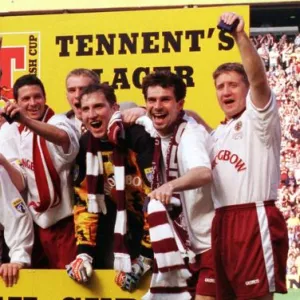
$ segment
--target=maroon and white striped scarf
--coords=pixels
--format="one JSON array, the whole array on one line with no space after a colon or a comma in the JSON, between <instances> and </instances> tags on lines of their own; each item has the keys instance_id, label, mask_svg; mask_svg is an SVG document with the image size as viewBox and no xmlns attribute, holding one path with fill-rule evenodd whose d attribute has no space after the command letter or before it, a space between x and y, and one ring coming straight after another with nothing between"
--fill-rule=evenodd
<instances>
[{"instance_id":1,"label":"maroon and white striped scarf","mask_svg":"<svg viewBox=\"0 0 300 300\"><path fill-rule=\"evenodd\" d=\"M184 253L186 250L174 226L174 222L170 217L165 206L159 201L152 199L148 205L148 222L150 226L149 230L150 234L151 242L154 253L154 258L153 271L149 290L147 294L143 296L142 300L163 299L181 299L179 300L191 299L191 296L187 289L187 280L191 275L189 271L186 267L182 253Z\"/></svg>"},{"instance_id":2,"label":"maroon and white striped scarf","mask_svg":"<svg viewBox=\"0 0 300 300\"><path fill-rule=\"evenodd\" d=\"M39 202L35 202L33 201L29 202L29 206L33 206L36 211L41 213L46 211L48 209L56 206L60 204L62 197L60 176L55 168L48 149L46 144L46 140L40 136L33 132L33 162L35 178L39 196ZM41 121L46 123L54 114L53 110L46 105L46 109ZM27 128L21 125L19 128L20 133Z\"/></svg>"},{"instance_id":3,"label":"maroon and white striped scarf","mask_svg":"<svg viewBox=\"0 0 300 300\"><path fill-rule=\"evenodd\" d=\"M126 244L125 237L127 230L127 218L125 194L125 169L124 165L125 161L125 151L119 145L119 138L124 138L124 130L120 112L116 112L111 118L108 129L108 139L114 146L112 157L114 166L114 170L115 186L116 190L114 194L117 204L117 213L114 232L114 254L115 258L114 263L114 269L125 272L131 272L131 261ZM101 142L90 133L87 147L86 162L87 183L88 199L88 210L95 213L101 212L106 213L104 190L104 169L101 151Z\"/></svg>"},{"instance_id":4,"label":"maroon and white striped scarf","mask_svg":"<svg viewBox=\"0 0 300 300\"><path fill-rule=\"evenodd\" d=\"M151 282L150 289L143 299L175 299L190 299L191 296L187 289L187 280L191 275L185 264L184 259L185 254L189 252L188 248L189 244L188 235L186 229L182 227L178 213L171 218L165 206L159 201L152 199L148 205L148 219L150 236L154 255L154 264ZM182 135L186 125L186 119L182 111L175 125L174 132L172 136L167 150L166 167L166 183L172 180L179 177L177 157L178 146ZM153 162L153 174L152 191L160 186L162 182L160 176L161 145L161 141L158 136L155 140L155 146ZM173 196L180 199L180 194L176 192Z\"/></svg>"}]
</instances>

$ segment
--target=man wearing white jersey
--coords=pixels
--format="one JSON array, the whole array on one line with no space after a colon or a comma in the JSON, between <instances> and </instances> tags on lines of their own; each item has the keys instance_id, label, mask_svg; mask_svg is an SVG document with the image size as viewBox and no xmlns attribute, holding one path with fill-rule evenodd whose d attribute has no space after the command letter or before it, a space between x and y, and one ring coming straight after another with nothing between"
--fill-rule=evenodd
<instances>
[{"instance_id":1,"label":"man wearing white jersey","mask_svg":"<svg viewBox=\"0 0 300 300\"><path fill-rule=\"evenodd\" d=\"M149 195L151 199L159 200L166 205L170 203L171 197L175 195L180 198L184 217L184 225L175 217L175 222L187 229L189 245L197 255L197 271L200 271L196 291L196 299L214 299L215 291L213 264L211 252L211 241L210 232L211 224L214 214L213 204L210 195L211 165L208 154L208 149L210 145L210 137L203 126L199 125L191 118L185 115L183 109L186 92L186 85L180 77L168 71L157 71L148 75L143 79L142 88L146 104L147 112L152 121L157 134L155 141L154 159L153 190ZM161 299L154 294L162 292L159 285L151 290L155 299ZM168 290L164 287L164 293L180 298L172 288ZM161 159L157 156L162 152Z\"/></svg>"},{"instance_id":2,"label":"man wearing white jersey","mask_svg":"<svg viewBox=\"0 0 300 300\"><path fill-rule=\"evenodd\" d=\"M0 259L0 276L5 281L6 286L10 287L17 282L19 269L30 266L31 262L31 255L34 237L33 224L31 216L25 203L18 191L11 181L7 172L4 167L0 166L0 227L4 232L4 237L9 250L10 263L3 263ZM0 160L4 157L0 154Z\"/></svg>"},{"instance_id":3,"label":"man wearing white jersey","mask_svg":"<svg viewBox=\"0 0 300 300\"><path fill-rule=\"evenodd\" d=\"M27 201L35 223L36 239L33 252L33 267L64 268L66 264L76 256L76 248L72 212L73 206L71 198L72 192L69 175L71 166L77 154L79 146L74 127L65 115L55 115L51 108L46 105L45 92L42 82L35 75L24 75L17 80L14 85L14 97L17 103L8 103L4 109L5 113L19 122L20 140L20 159L22 166L22 170L14 168L6 167L14 184L21 190L27 186Z\"/></svg>"},{"instance_id":4,"label":"man wearing white jersey","mask_svg":"<svg viewBox=\"0 0 300 300\"><path fill-rule=\"evenodd\" d=\"M239 20L238 25L232 34L240 52L243 65L236 63L227 63L218 67L213 75L219 105L225 114L226 120L213 132L214 144L212 154L212 161L213 183L212 192L216 213L213 223L212 232L212 241L215 263L217 294L217 299L273 299L273 292L286 293L285 279L288 244L286 225L282 215L275 205L279 183L280 124L275 97L270 90L262 61L244 30L244 22L242 18L233 13L225 13L219 18L228 25L233 24L235 20Z\"/></svg>"}]
</instances>

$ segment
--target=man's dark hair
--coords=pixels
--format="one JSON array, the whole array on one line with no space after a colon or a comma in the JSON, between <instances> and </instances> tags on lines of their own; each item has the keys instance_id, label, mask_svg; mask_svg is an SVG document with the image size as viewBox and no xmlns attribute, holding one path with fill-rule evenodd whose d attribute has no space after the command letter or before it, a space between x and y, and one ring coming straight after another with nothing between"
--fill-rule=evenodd
<instances>
[{"instance_id":1,"label":"man's dark hair","mask_svg":"<svg viewBox=\"0 0 300 300\"><path fill-rule=\"evenodd\" d=\"M166 70L161 70L159 71L155 71L147 75L143 78L142 85L142 90L145 100L147 100L147 91L149 87L156 86L160 86L163 88L173 87L175 96L177 102L185 98L186 94L186 85L181 77L180 77L176 74Z\"/></svg>"},{"instance_id":2,"label":"man's dark hair","mask_svg":"<svg viewBox=\"0 0 300 300\"><path fill-rule=\"evenodd\" d=\"M231 72L233 71L241 75L244 82L248 87L249 85L249 83L247 75L244 68L242 64L238 63L224 63L217 67L217 68L213 73L213 77L214 81L222 74L227 72Z\"/></svg>"},{"instance_id":3,"label":"man's dark hair","mask_svg":"<svg viewBox=\"0 0 300 300\"><path fill-rule=\"evenodd\" d=\"M88 95L96 92L100 92L103 93L106 99L111 106L117 102L116 96L113 88L107 83L103 83L99 84L93 84L83 88L83 89L79 97L80 104L83 96L85 95Z\"/></svg>"},{"instance_id":4,"label":"man's dark hair","mask_svg":"<svg viewBox=\"0 0 300 300\"><path fill-rule=\"evenodd\" d=\"M20 88L27 85L31 86L32 85L36 85L40 87L44 98L46 98L46 95L44 86L42 82L36 75L28 74L26 75L24 75L17 79L13 86L13 92L14 98L17 102L18 98L18 92Z\"/></svg>"}]
</instances>

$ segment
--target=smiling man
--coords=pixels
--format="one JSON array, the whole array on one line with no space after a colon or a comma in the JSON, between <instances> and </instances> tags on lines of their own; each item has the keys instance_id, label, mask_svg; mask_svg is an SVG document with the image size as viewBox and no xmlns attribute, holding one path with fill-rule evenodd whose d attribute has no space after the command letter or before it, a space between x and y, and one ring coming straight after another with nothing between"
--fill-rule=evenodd
<instances>
[{"instance_id":1,"label":"smiling man","mask_svg":"<svg viewBox=\"0 0 300 300\"><path fill-rule=\"evenodd\" d=\"M115 112L119 110L119 107L116 101L115 97L109 86L104 84L102 87L102 91L100 87L98 92L92 92L88 94L83 94L81 97L81 111L82 119L87 128L94 137L104 140L108 140L107 132L110 120Z\"/></svg>"},{"instance_id":2,"label":"smiling man","mask_svg":"<svg viewBox=\"0 0 300 300\"><path fill-rule=\"evenodd\" d=\"M275 205L280 176L280 169L279 164L281 131L276 98L269 88L263 63L245 31L243 18L233 13L225 13L219 18L229 26L239 19L238 25L232 34L239 50L243 64L237 63L226 63L218 67L213 75L218 102L225 115L226 119L213 133L214 142L212 155L213 183L212 192L216 213L213 223L212 240L215 263L217 295L217 299L273 299L273 292L286 293L285 279L288 244L286 224L282 215Z\"/></svg>"},{"instance_id":3,"label":"smiling man","mask_svg":"<svg viewBox=\"0 0 300 300\"><path fill-rule=\"evenodd\" d=\"M177 197L180 201L183 210L176 208L171 214L174 226L180 234L184 245L195 253L197 263L191 268L194 282L190 281L186 287L180 286L165 287L163 282L155 282L155 276L153 277L150 292L154 298L167 297L171 294L175 297L187 297L186 291L196 295L196 299L214 299L215 290L213 264L211 250L210 232L211 224L214 213L213 204L210 195L211 167L208 152L210 145L210 137L202 125L197 124L195 120L187 116L183 110L186 94L186 85L180 77L168 71L156 71L143 78L142 89L146 104L147 113L152 121L155 132L150 130L155 137L153 161L154 168L153 172L152 191L148 197L161 201L165 205L169 204L172 197ZM159 258L163 253L156 253ZM177 282L175 276L173 282ZM163 235L163 230L159 233Z\"/></svg>"},{"instance_id":4,"label":"smiling man","mask_svg":"<svg viewBox=\"0 0 300 300\"><path fill-rule=\"evenodd\" d=\"M237 118L240 114L244 112L246 105L246 97L248 93L249 88L249 84L248 79L245 73L242 65L237 63L227 63L222 65L215 71L213 76L215 80L215 84L218 101L220 106L224 113L227 121L233 118Z\"/></svg>"},{"instance_id":5,"label":"smiling man","mask_svg":"<svg viewBox=\"0 0 300 300\"><path fill-rule=\"evenodd\" d=\"M143 203L149 188L146 174L147 168L151 168L152 156L152 142L148 145L149 135L145 137L143 128L136 125L124 130L115 94L113 88L106 84L89 85L83 89L79 99L81 106L81 114L82 120L88 131L80 138L80 150L76 162L75 189L76 193L74 213L78 252L77 258L67 266L68 274L79 283L88 281L93 269L115 269L121 271L115 280L123 289L132 290L136 287L140 278L150 267L152 253L148 235L144 230ZM139 156L127 148L127 143L137 144L150 149ZM123 265L123 260L127 261L127 268ZM138 168L137 161L138 161L142 171Z\"/></svg>"},{"instance_id":6,"label":"smiling man","mask_svg":"<svg viewBox=\"0 0 300 300\"><path fill-rule=\"evenodd\" d=\"M7 163L3 164L15 185L22 191L27 187L28 206L35 223L35 239L32 266L36 268L64 268L67 263L76 256L76 245L74 235L74 229L72 213L72 191L69 178L71 166L78 152L79 145L74 127L65 115L54 115L53 110L46 105L46 96L44 87L40 79L33 75L24 75L17 80L13 87L16 103L7 103L4 112L19 123L20 141L18 159L21 163L22 170L18 167Z\"/></svg>"}]
</instances>

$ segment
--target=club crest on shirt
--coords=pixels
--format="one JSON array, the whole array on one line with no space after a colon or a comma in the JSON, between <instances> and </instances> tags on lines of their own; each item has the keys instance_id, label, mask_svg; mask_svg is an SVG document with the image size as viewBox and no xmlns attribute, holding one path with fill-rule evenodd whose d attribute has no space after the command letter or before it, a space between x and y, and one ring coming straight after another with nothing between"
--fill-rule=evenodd
<instances>
[{"instance_id":1,"label":"club crest on shirt","mask_svg":"<svg viewBox=\"0 0 300 300\"><path fill-rule=\"evenodd\" d=\"M236 131L240 131L240 130L242 127L242 121L238 121L235 125L234 128Z\"/></svg>"},{"instance_id":2,"label":"club crest on shirt","mask_svg":"<svg viewBox=\"0 0 300 300\"><path fill-rule=\"evenodd\" d=\"M243 134L241 130L243 125L242 122L243 121L239 121L235 124L234 128L235 132L233 133L232 138L236 140L241 139L243 138Z\"/></svg>"},{"instance_id":3,"label":"club crest on shirt","mask_svg":"<svg viewBox=\"0 0 300 300\"><path fill-rule=\"evenodd\" d=\"M17 199L13 201L12 204L15 209L19 212L21 213L25 213L26 211L26 207L24 201L21 199Z\"/></svg>"},{"instance_id":4,"label":"club crest on shirt","mask_svg":"<svg viewBox=\"0 0 300 300\"><path fill-rule=\"evenodd\" d=\"M144 173L146 177L150 184L152 183L153 179L153 168L152 167L144 169Z\"/></svg>"}]
</instances>

